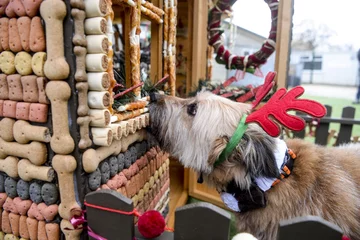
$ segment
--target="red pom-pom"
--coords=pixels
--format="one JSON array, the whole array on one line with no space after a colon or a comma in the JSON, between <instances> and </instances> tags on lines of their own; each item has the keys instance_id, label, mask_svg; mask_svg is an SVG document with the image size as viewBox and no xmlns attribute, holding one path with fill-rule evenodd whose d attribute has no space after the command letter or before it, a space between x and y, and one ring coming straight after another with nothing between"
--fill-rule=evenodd
<instances>
[{"instance_id":1,"label":"red pom-pom","mask_svg":"<svg viewBox=\"0 0 360 240\"><path fill-rule=\"evenodd\" d=\"M342 240L349 240L351 239L346 236L344 236L343 235Z\"/></svg>"},{"instance_id":2,"label":"red pom-pom","mask_svg":"<svg viewBox=\"0 0 360 240\"><path fill-rule=\"evenodd\" d=\"M159 212L154 210L151 210L146 212L141 216L139 217L138 222L138 229L141 234L146 238L154 238L159 236L164 232L165 226L165 221L163 217Z\"/></svg>"}]
</instances>

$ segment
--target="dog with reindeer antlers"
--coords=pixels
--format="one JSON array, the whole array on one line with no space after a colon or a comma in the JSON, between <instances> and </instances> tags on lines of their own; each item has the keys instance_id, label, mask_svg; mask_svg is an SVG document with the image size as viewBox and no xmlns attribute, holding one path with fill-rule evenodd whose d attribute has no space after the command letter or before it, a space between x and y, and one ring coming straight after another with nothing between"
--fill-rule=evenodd
<instances>
[{"instance_id":1,"label":"dog with reindeer antlers","mask_svg":"<svg viewBox=\"0 0 360 240\"><path fill-rule=\"evenodd\" d=\"M161 146L185 166L194 169L211 186L216 188L226 206L236 213L238 231L250 233L260 240L276 240L279 221L309 215L319 216L339 226L351 240L360 240L360 146L353 144L336 147L323 147L298 139L281 140L279 124L291 130L298 131L305 127L305 121L297 116L289 115L287 111L292 110L301 111L317 118L323 117L326 113L324 106L314 101L298 98L305 90L299 86L288 91L280 89L258 110L254 110L263 98L267 95L274 85L275 72L271 72L266 76L264 84L258 89L253 104L238 103L208 92L199 92L195 98L184 99L168 96L152 94L150 106L150 130Z\"/></svg>"}]
</instances>

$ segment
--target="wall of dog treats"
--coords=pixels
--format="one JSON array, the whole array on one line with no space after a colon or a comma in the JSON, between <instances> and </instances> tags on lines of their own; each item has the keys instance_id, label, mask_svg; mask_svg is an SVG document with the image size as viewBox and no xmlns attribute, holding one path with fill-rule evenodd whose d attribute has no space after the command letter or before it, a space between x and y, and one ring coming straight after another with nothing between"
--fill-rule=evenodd
<instances>
[{"instance_id":1,"label":"wall of dog treats","mask_svg":"<svg viewBox=\"0 0 360 240\"><path fill-rule=\"evenodd\" d=\"M167 153L163 152L154 142L147 138L146 127L150 124L146 98L137 97L134 101L114 110L112 107L114 94L113 90L116 86L113 70L112 27L113 15L112 0L0 0L0 231L0 239L39 239L43 240L72 239L86 239L86 231L71 224L70 220L74 217L82 214L84 197L87 193L101 189L112 189L132 199L135 207L141 212L154 208L166 216L168 211L169 195L169 161ZM149 10L157 8L142 0L141 10L162 18ZM140 15L140 11L132 11ZM134 8L141 7L135 4Z\"/></svg>"}]
</instances>

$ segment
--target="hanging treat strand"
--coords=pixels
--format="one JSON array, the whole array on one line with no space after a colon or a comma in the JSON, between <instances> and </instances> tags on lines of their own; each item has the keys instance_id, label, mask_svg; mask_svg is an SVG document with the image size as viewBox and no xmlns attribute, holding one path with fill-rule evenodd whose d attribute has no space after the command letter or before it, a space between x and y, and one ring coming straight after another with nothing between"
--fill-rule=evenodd
<instances>
[{"instance_id":1,"label":"hanging treat strand","mask_svg":"<svg viewBox=\"0 0 360 240\"><path fill-rule=\"evenodd\" d=\"M140 82L140 63L139 58L140 60L140 33L139 29L140 23L140 18L137 4L136 6L132 7L130 13L131 17L131 21L130 42L130 56L131 74L132 84L133 86L137 86ZM135 90L134 88L134 93L137 98L140 97L141 90L140 88L136 88Z\"/></svg>"}]
</instances>

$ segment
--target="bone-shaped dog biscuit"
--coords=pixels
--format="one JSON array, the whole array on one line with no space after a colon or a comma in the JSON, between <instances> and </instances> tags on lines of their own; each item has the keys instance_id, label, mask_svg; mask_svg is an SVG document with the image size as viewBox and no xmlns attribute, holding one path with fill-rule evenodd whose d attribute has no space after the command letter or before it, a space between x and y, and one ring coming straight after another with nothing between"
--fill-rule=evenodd
<instances>
[{"instance_id":1,"label":"bone-shaped dog biscuit","mask_svg":"<svg viewBox=\"0 0 360 240\"><path fill-rule=\"evenodd\" d=\"M30 181L34 179L50 182L54 179L55 175L54 171L51 167L45 166L39 166L33 165L30 161L26 159L23 159L19 161L18 166L18 173L21 179L25 181Z\"/></svg>"},{"instance_id":2,"label":"bone-shaped dog biscuit","mask_svg":"<svg viewBox=\"0 0 360 240\"><path fill-rule=\"evenodd\" d=\"M10 156L9 156L4 159L0 159L0 171L2 171L6 173L9 176L13 178L17 178L19 176L18 173L17 168L18 162L18 158Z\"/></svg>"},{"instance_id":3,"label":"bone-shaped dog biscuit","mask_svg":"<svg viewBox=\"0 0 360 240\"><path fill-rule=\"evenodd\" d=\"M87 102L90 108L95 109L104 109L109 107L110 105L111 99L110 93L107 91L89 91L88 93Z\"/></svg>"},{"instance_id":4,"label":"bone-shaped dog biscuit","mask_svg":"<svg viewBox=\"0 0 360 240\"><path fill-rule=\"evenodd\" d=\"M59 154L67 154L71 153L74 149L75 145L74 141L71 136L69 131L68 116L68 106L67 104L71 94L71 90L68 83L60 81L50 81L46 86L46 94L49 99L51 103L52 115L53 131L53 135L50 142L51 147L53 151Z\"/></svg>"},{"instance_id":5,"label":"bone-shaped dog biscuit","mask_svg":"<svg viewBox=\"0 0 360 240\"><path fill-rule=\"evenodd\" d=\"M86 17L88 18L104 16L107 14L107 8L108 10L107 4L105 0L84 0L85 5Z\"/></svg>"},{"instance_id":6,"label":"bone-shaped dog biscuit","mask_svg":"<svg viewBox=\"0 0 360 240\"><path fill-rule=\"evenodd\" d=\"M8 5L10 1L11 0L0 0L1 5L0 6L0 16L5 15L6 8Z\"/></svg>"},{"instance_id":7,"label":"bone-shaped dog biscuit","mask_svg":"<svg viewBox=\"0 0 360 240\"><path fill-rule=\"evenodd\" d=\"M63 219L60 224L61 231L64 233L65 237L66 240L76 240L80 239L80 235L82 231L82 228L74 229L74 227L70 222L70 221Z\"/></svg>"},{"instance_id":8,"label":"bone-shaped dog biscuit","mask_svg":"<svg viewBox=\"0 0 360 240\"><path fill-rule=\"evenodd\" d=\"M75 194L74 178L73 173L76 169L77 165L76 161L74 157L70 155L55 155L52 160L52 165L58 176L60 193L61 202L59 206L59 214L63 219L70 220L74 211L79 210L81 213L81 209L76 201Z\"/></svg>"},{"instance_id":9,"label":"bone-shaped dog biscuit","mask_svg":"<svg viewBox=\"0 0 360 240\"><path fill-rule=\"evenodd\" d=\"M90 54L102 53L107 54L109 50L109 40L107 36L105 35L88 35L87 37L86 35L87 47L87 52Z\"/></svg>"},{"instance_id":10,"label":"bone-shaped dog biscuit","mask_svg":"<svg viewBox=\"0 0 360 240\"><path fill-rule=\"evenodd\" d=\"M120 153L121 149L121 141L116 140L112 142L112 144L108 147L100 147L95 150L96 149L89 149L85 151L82 157L83 166L84 170L88 173L90 173L94 172L97 168L100 162L101 162L108 157L112 155L117 155Z\"/></svg>"},{"instance_id":11,"label":"bone-shaped dog biscuit","mask_svg":"<svg viewBox=\"0 0 360 240\"><path fill-rule=\"evenodd\" d=\"M0 158L4 158L10 155L13 156L29 159L33 164L37 165L41 165L45 163L47 159L47 149L45 144L37 142L34 141L28 144L20 144L16 142L7 142L0 138Z\"/></svg>"},{"instance_id":12,"label":"bone-shaped dog biscuit","mask_svg":"<svg viewBox=\"0 0 360 240\"><path fill-rule=\"evenodd\" d=\"M77 123L80 127L80 136L81 138L78 145L80 149L85 149L91 146L92 142L89 136L89 124L91 120L91 117L87 116L83 117L78 117L77 119Z\"/></svg>"},{"instance_id":13,"label":"bone-shaped dog biscuit","mask_svg":"<svg viewBox=\"0 0 360 240\"><path fill-rule=\"evenodd\" d=\"M107 28L107 22L105 18L101 17L95 17L93 18L89 18L85 20L84 24L85 30L85 34L88 35L99 35L106 34Z\"/></svg>"},{"instance_id":14,"label":"bone-shaped dog biscuit","mask_svg":"<svg viewBox=\"0 0 360 240\"><path fill-rule=\"evenodd\" d=\"M89 90L96 91L106 91L109 89L110 85L110 81L109 76L107 72L100 72L96 73L87 73L88 79Z\"/></svg>"},{"instance_id":15,"label":"bone-shaped dog biscuit","mask_svg":"<svg viewBox=\"0 0 360 240\"><path fill-rule=\"evenodd\" d=\"M65 3L61 0L46 0L41 3L40 9L40 13L45 22L46 28L47 55L47 59L44 66L44 72L46 77L51 80L57 80L66 79L68 76L70 71L69 66L65 59L64 54L63 24L63 21L66 15L66 7Z\"/></svg>"},{"instance_id":16,"label":"bone-shaped dog biscuit","mask_svg":"<svg viewBox=\"0 0 360 240\"><path fill-rule=\"evenodd\" d=\"M30 40L30 47L31 51L36 52L41 52L45 51L46 47L45 33L42 25L40 17L36 16L37 17L33 17L31 21Z\"/></svg>"},{"instance_id":17,"label":"bone-shaped dog biscuit","mask_svg":"<svg viewBox=\"0 0 360 240\"><path fill-rule=\"evenodd\" d=\"M76 56L76 67L75 80L79 82L83 82L87 81L86 66L86 56L87 52L86 48L79 46L75 46L74 48L74 52Z\"/></svg>"},{"instance_id":18,"label":"bone-shaped dog biscuit","mask_svg":"<svg viewBox=\"0 0 360 240\"><path fill-rule=\"evenodd\" d=\"M50 130L46 127L31 125L28 121L19 120L15 122L13 132L15 140L19 143L25 144L31 141L36 141L48 143L51 139Z\"/></svg>"},{"instance_id":19,"label":"bone-shaped dog biscuit","mask_svg":"<svg viewBox=\"0 0 360 240\"><path fill-rule=\"evenodd\" d=\"M93 142L95 145L102 146L110 146L113 140L113 134L111 128L91 128Z\"/></svg>"},{"instance_id":20,"label":"bone-shaped dog biscuit","mask_svg":"<svg viewBox=\"0 0 360 240\"><path fill-rule=\"evenodd\" d=\"M130 145L138 141L142 141L147 138L147 133L145 129L142 129L133 134L128 135L126 138L122 138L121 141L121 152L126 152L129 146Z\"/></svg>"},{"instance_id":21,"label":"bone-shaped dog biscuit","mask_svg":"<svg viewBox=\"0 0 360 240\"><path fill-rule=\"evenodd\" d=\"M9 21L9 46L11 51L16 52L20 52L22 49L21 41L17 24L17 19L15 18L11 18Z\"/></svg>"},{"instance_id":22,"label":"bone-shaped dog biscuit","mask_svg":"<svg viewBox=\"0 0 360 240\"><path fill-rule=\"evenodd\" d=\"M13 131L13 127L15 123L15 120L10 118L3 118L0 122L0 137L4 140L10 142L12 142L14 139Z\"/></svg>"},{"instance_id":23,"label":"bone-shaped dog biscuit","mask_svg":"<svg viewBox=\"0 0 360 240\"><path fill-rule=\"evenodd\" d=\"M76 88L78 91L78 105L77 112L78 116L87 116L89 111L88 100L87 101L88 95L88 86L87 82L79 82L76 84Z\"/></svg>"},{"instance_id":24,"label":"bone-shaped dog biscuit","mask_svg":"<svg viewBox=\"0 0 360 240\"><path fill-rule=\"evenodd\" d=\"M84 0L70 0L70 4L72 8L75 8L83 10L85 9L85 5Z\"/></svg>"},{"instance_id":25,"label":"bone-shaped dog biscuit","mask_svg":"<svg viewBox=\"0 0 360 240\"><path fill-rule=\"evenodd\" d=\"M21 43L22 47L24 51L29 52L30 50L30 35L31 23L31 19L27 16L23 16L25 17L21 17L17 20L17 24L19 32Z\"/></svg>"},{"instance_id":26,"label":"bone-shaped dog biscuit","mask_svg":"<svg viewBox=\"0 0 360 240\"><path fill-rule=\"evenodd\" d=\"M74 20L74 30L75 32L72 41L74 45L79 46L84 46L84 48L87 44L84 31L84 21L86 16L85 11L75 8L74 7L71 11L71 14Z\"/></svg>"},{"instance_id":27,"label":"bone-shaped dog biscuit","mask_svg":"<svg viewBox=\"0 0 360 240\"><path fill-rule=\"evenodd\" d=\"M5 18L0 18L0 30L1 34L0 37L0 41L1 47L4 52L4 50L6 51L10 50L9 43L9 30L8 32L9 26L9 18L7 18L3 17ZM105 24L105 30L106 28L106 22Z\"/></svg>"}]
</instances>

